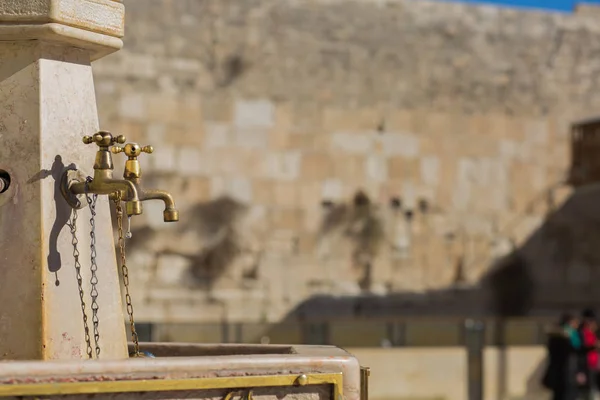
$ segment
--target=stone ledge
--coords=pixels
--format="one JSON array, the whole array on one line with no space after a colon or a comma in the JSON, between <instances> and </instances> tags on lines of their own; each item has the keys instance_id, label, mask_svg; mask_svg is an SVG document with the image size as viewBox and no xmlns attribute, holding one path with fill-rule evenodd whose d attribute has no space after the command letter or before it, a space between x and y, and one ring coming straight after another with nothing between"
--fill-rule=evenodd
<instances>
[{"instance_id":1,"label":"stone ledge","mask_svg":"<svg viewBox=\"0 0 600 400\"><path fill-rule=\"evenodd\" d=\"M120 38L124 37L124 21L125 11L124 6L120 1L104 0L33 0L26 1L20 0L3 0L0 4L0 24L18 24L31 25L52 23L59 24L114 37Z\"/></svg>"},{"instance_id":2,"label":"stone ledge","mask_svg":"<svg viewBox=\"0 0 600 400\"><path fill-rule=\"evenodd\" d=\"M53 23L34 25L10 24L4 24L0 23L0 42L5 41L15 41L38 40L65 45L70 45L74 47L89 50L91 62L117 51L123 47L123 41L119 38L80 29L60 24Z\"/></svg>"}]
</instances>

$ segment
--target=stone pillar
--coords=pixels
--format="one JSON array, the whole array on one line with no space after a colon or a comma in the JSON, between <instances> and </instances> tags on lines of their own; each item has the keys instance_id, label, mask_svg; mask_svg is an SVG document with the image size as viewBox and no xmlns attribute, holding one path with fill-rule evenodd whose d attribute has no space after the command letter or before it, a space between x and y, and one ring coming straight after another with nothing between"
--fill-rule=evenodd
<instances>
[{"instance_id":1,"label":"stone pillar","mask_svg":"<svg viewBox=\"0 0 600 400\"><path fill-rule=\"evenodd\" d=\"M0 165L0 174L10 175L10 187L0 195L0 360L29 359L74 359L87 358L82 313L68 222L71 210L61 195L59 186L62 173L71 163L87 175L92 175L96 147L82 144L82 137L99 131L91 62L121 48L124 29L124 6L118 0L1 0L0 5ZM107 196L98 196L96 225L99 304L100 359L127 358L125 326ZM79 211L77 230L82 271L84 297L89 326L92 331L90 287L90 211L86 208Z\"/></svg>"}]
</instances>

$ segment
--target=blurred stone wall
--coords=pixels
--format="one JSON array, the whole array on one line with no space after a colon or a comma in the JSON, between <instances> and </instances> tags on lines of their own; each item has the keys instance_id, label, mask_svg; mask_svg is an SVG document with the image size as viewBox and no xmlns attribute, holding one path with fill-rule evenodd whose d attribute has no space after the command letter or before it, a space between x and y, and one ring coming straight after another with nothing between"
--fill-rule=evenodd
<instances>
[{"instance_id":1,"label":"blurred stone wall","mask_svg":"<svg viewBox=\"0 0 600 400\"><path fill-rule=\"evenodd\" d=\"M569 15L440 2L401 0L125 0L127 15L125 49L93 64L102 127L156 148L153 155L141 155L145 185L173 192L183 217L179 224L163 224L161 203L146 204L143 217L134 218L130 254L137 319L152 321L277 321L304 300L318 294L345 295L419 292L475 285L495 259L521 243L540 226L546 214L568 194L568 189L558 189L569 167L569 124L578 117L594 115L600 104L600 29L591 7ZM122 167L124 159L115 155L115 163Z\"/></svg>"}]
</instances>

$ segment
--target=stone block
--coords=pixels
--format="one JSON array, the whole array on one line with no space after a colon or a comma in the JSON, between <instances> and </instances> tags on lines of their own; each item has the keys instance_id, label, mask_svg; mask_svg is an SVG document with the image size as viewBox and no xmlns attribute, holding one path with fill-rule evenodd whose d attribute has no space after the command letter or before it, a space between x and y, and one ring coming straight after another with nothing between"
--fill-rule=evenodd
<instances>
[{"instance_id":1,"label":"stone block","mask_svg":"<svg viewBox=\"0 0 600 400\"><path fill-rule=\"evenodd\" d=\"M203 123L203 116L201 102L201 98L199 94L195 93L191 94L180 95L176 115L176 120L182 123L190 124L199 123Z\"/></svg>"},{"instance_id":2,"label":"stone block","mask_svg":"<svg viewBox=\"0 0 600 400\"><path fill-rule=\"evenodd\" d=\"M408 158L416 158L420 153L419 140L416 135L407 133L389 132L377 137L382 144L384 154L391 156L400 156Z\"/></svg>"},{"instance_id":3,"label":"stone block","mask_svg":"<svg viewBox=\"0 0 600 400\"><path fill-rule=\"evenodd\" d=\"M226 195L231 197L243 203L247 204L253 202L253 187L252 183L249 179L241 177L232 177L214 176L210 178L210 189L212 198L215 198Z\"/></svg>"},{"instance_id":4,"label":"stone block","mask_svg":"<svg viewBox=\"0 0 600 400\"><path fill-rule=\"evenodd\" d=\"M113 129L112 133L116 135L121 134L125 135L128 141L138 142L144 139L144 126L142 122L128 119L122 119L116 124L111 128ZM117 164L117 160L121 159L125 159L123 155L114 157L115 164Z\"/></svg>"},{"instance_id":5,"label":"stone block","mask_svg":"<svg viewBox=\"0 0 600 400\"><path fill-rule=\"evenodd\" d=\"M328 148L328 145L322 146L318 146L317 143L326 142L328 144L327 135L319 135L312 133L298 132L294 132L289 134L286 138L286 148L296 150L309 150L307 151L318 149Z\"/></svg>"},{"instance_id":6,"label":"stone block","mask_svg":"<svg viewBox=\"0 0 600 400\"><path fill-rule=\"evenodd\" d=\"M230 123L233 121L234 109L234 101L225 94L215 93L210 96L203 96L201 100L202 102L201 106L203 111L203 116L206 121L222 123Z\"/></svg>"},{"instance_id":7,"label":"stone block","mask_svg":"<svg viewBox=\"0 0 600 400\"><path fill-rule=\"evenodd\" d=\"M268 148L269 141L269 137L268 130L261 128L238 128L233 129L233 143L238 146L246 148L259 149L264 149Z\"/></svg>"},{"instance_id":8,"label":"stone block","mask_svg":"<svg viewBox=\"0 0 600 400\"><path fill-rule=\"evenodd\" d=\"M207 122L205 125L205 130L204 147L207 149L222 148L227 146L232 143L232 137L231 128L228 124L222 123L211 122Z\"/></svg>"},{"instance_id":9,"label":"stone block","mask_svg":"<svg viewBox=\"0 0 600 400\"><path fill-rule=\"evenodd\" d=\"M178 72L194 74L197 74L201 73L202 65L200 61L195 59L187 58L171 58L166 60L168 69Z\"/></svg>"},{"instance_id":10,"label":"stone block","mask_svg":"<svg viewBox=\"0 0 600 400\"><path fill-rule=\"evenodd\" d=\"M271 179L286 181L297 180L300 174L302 156L299 151L290 151L286 152L268 152L261 161L261 176Z\"/></svg>"},{"instance_id":11,"label":"stone block","mask_svg":"<svg viewBox=\"0 0 600 400\"><path fill-rule=\"evenodd\" d=\"M0 2L0 20L3 26L0 32L0 42L38 40L65 48L69 47L81 49L86 51L91 61L97 60L120 49L123 44L121 39L124 34L124 7L121 2L104 0L53 0L22 2L13 0Z\"/></svg>"},{"instance_id":12,"label":"stone block","mask_svg":"<svg viewBox=\"0 0 600 400\"><path fill-rule=\"evenodd\" d=\"M341 181L337 179L326 179L322 184L321 194L321 198L324 200L337 201L342 200L343 196L343 185Z\"/></svg>"},{"instance_id":13,"label":"stone block","mask_svg":"<svg viewBox=\"0 0 600 400\"><path fill-rule=\"evenodd\" d=\"M161 172L174 172L178 170L181 163L178 158L177 150L175 146L168 145L168 146L157 147L152 155L152 165L154 170L160 169Z\"/></svg>"},{"instance_id":14,"label":"stone block","mask_svg":"<svg viewBox=\"0 0 600 400\"><path fill-rule=\"evenodd\" d=\"M306 234L310 234L315 241L322 224L322 216L323 218L322 208L319 204L315 204L305 208L304 211L304 224L300 232L304 232ZM316 249L316 243L314 243L315 247ZM305 252L300 254L306 254Z\"/></svg>"},{"instance_id":15,"label":"stone block","mask_svg":"<svg viewBox=\"0 0 600 400\"><path fill-rule=\"evenodd\" d=\"M439 177L440 161L438 157L432 156L427 156L420 159L421 180L425 185L432 186L437 186L439 182Z\"/></svg>"},{"instance_id":16,"label":"stone block","mask_svg":"<svg viewBox=\"0 0 600 400\"><path fill-rule=\"evenodd\" d=\"M554 143L558 142L563 143L569 142L571 138L571 127L572 119L567 116L555 115L550 118L549 122L550 136L550 141Z\"/></svg>"},{"instance_id":17,"label":"stone block","mask_svg":"<svg viewBox=\"0 0 600 400\"><path fill-rule=\"evenodd\" d=\"M172 123L167 125L167 136L170 144L186 147L190 146L199 147L203 146L204 142L204 126L200 123L195 123Z\"/></svg>"},{"instance_id":18,"label":"stone block","mask_svg":"<svg viewBox=\"0 0 600 400\"><path fill-rule=\"evenodd\" d=\"M300 190L299 185L295 182L275 182L273 186L273 192L275 200L275 205L288 208L301 207L300 200Z\"/></svg>"},{"instance_id":19,"label":"stone block","mask_svg":"<svg viewBox=\"0 0 600 400\"><path fill-rule=\"evenodd\" d=\"M274 126L281 130L290 131L294 126L293 120L294 116L294 112L293 105L289 103L280 103L276 105L275 111L275 115Z\"/></svg>"},{"instance_id":20,"label":"stone block","mask_svg":"<svg viewBox=\"0 0 600 400\"><path fill-rule=\"evenodd\" d=\"M161 123L149 123L146 127L145 136L145 140L153 146L157 148L162 146L165 142L166 136L166 128L165 124Z\"/></svg>"},{"instance_id":21,"label":"stone block","mask_svg":"<svg viewBox=\"0 0 600 400\"><path fill-rule=\"evenodd\" d=\"M191 205L200 201L205 201L210 199L210 179L206 177L199 177L196 176L187 178L185 181L184 186L182 193L182 200L186 199Z\"/></svg>"},{"instance_id":22,"label":"stone block","mask_svg":"<svg viewBox=\"0 0 600 400\"><path fill-rule=\"evenodd\" d=\"M272 229L281 230L286 230L297 231L301 229L303 224L304 211L301 209L286 208L278 207L270 211L270 218Z\"/></svg>"},{"instance_id":23,"label":"stone block","mask_svg":"<svg viewBox=\"0 0 600 400\"><path fill-rule=\"evenodd\" d=\"M404 179L420 179L420 160L415 158L416 159L407 159L403 157L393 156L387 159L387 170L388 178L393 180Z\"/></svg>"},{"instance_id":24,"label":"stone block","mask_svg":"<svg viewBox=\"0 0 600 400\"><path fill-rule=\"evenodd\" d=\"M250 180L246 178L240 177L234 177L227 180L226 187L226 191L230 196L239 201L247 204L252 202L253 198L252 188L252 184Z\"/></svg>"},{"instance_id":25,"label":"stone block","mask_svg":"<svg viewBox=\"0 0 600 400\"><path fill-rule=\"evenodd\" d=\"M427 113L427 117L424 122L424 132L411 132L414 133L421 134L436 137L443 137L446 133L452 120L451 114L446 113L432 111L434 112Z\"/></svg>"},{"instance_id":26,"label":"stone block","mask_svg":"<svg viewBox=\"0 0 600 400\"><path fill-rule=\"evenodd\" d=\"M231 154L231 151L227 152L229 157L237 157L238 160L237 165L237 173L249 177L256 178L260 178L263 176L261 170L263 162L269 153L266 150L260 151L253 149L239 149L239 152ZM232 150L230 147L228 150ZM285 165L289 167L289 164ZM288 173L290 170L286 170Z\"/></svg>"},{"instance_id":27,"label":"stone block","mask_svg":"<svg viewBox=\"0 0 600 400\"><path fill-rule=\"evenodd\" d=\"M275 110L275 115L274 126L269 131L269 148L279 150L285 149L290 147L290 142L289 138L293 131L293 110L291 104L278 104Z\"/></svg>"},{"instance_id":28,"label":"stone block","mask_svg":"<svg viewBox=\"0 0 600 400\"><path fill-rule=\"evenodd\" d=\"M179 149L179 153L177 159L177 169L179 173L183 176L198 175L203 173L203 160L202 155L199 149L190 146L186 146Z\"/></svg>"},{"instance_id":29,"label":"stone block","mask_svg":"<svg viewBox=\"0 0 600 400\"><path fill-rule=\"evenodd\" d=\"M366 178L373 181L382 182L388 179L388 166L387 159L384 157L375 155L371 155L366 157L365 164L365 172Z\"/></svg>"},{"instance_id":30,"label":"stone block","mask_svg":"<svg viewBox=\"0 0 600 400\"><path fill-rule=\"evenodd\" d=\"M141 120L145 119L146 115L146 108L145 99L143 95L138 93L123 94L119 100L120 107L119 108L119 113L122 117L137 120Z\"/></svg>"},{"instance_id":31,"label":"stone block","mask_svg":"<svg viewBox=\"0 0 600 400\"><path fill-rule=\"evenodd\" d=\"M226 194L226 178L222 176L212 176L208 179L210 179L210 188L211 198L215 199Z\"/></svg>"},{"instance_id":32,"label":"stone block","mask_svg":"<svg viewBox=\"0 0 600 400\"><path fill-rule=\"evenodd\" d=\"M304 207L308 208L317 207L321 208L321 201L326 199L322 198L322 182L299 182L300 187L300 191L301 203Z\"/></svg>"},{"instance_id":33,"label":"stone block","mask_svg":"<svg viewBox=\"0 0 600 400\"><path fill-rule=\"evenodd\" d=\"M410 110L395 109L387 113L385 119L385 132L389 131L410 132L412 128L411 123L412 111Z\"/></svg>"},{"instance_id":34,"label":"stone block","mask_svg":"<svg viewBox=\"0 0 600 400\"><path fill-rule=\"evenodd\" d=\"M154 201L148 201L143 204L144 209L142 214L144 217L147 225L152 228L158 230L165 227L163 216L164 205L162 202ZM136 224L135 218L131 221Z\"/></svg>"},{"instance_id":35,"label":"stone block","mask_svg":"<svg viewBox=\"0 0 600 400\"><path fill-rule=\"evenodd\" d=\"M447 156L440 157L440 182L437 189L437 202L442 207L451 207L457 179L457 169L458 167L456 159L452 156L445 155Z\"/></svg>"},{"instance_id":36,"label":"stone block","mask_svg":"<svg viewBox=\"0 0 600 400\"><path fill-rule=\"evenodd\" d=\"M173 286L181 284L185 279L191 262L187 258L175 255L164 255L159 257L156 269L156 279L160 285Z\"/></svg>"},{"instance_id":37,"label":"stone block","mask_svg":"<svg viewBox=\"0 0 600 400\"><path fill-rule=\"evenodd\" d=\"M254 203L264 205L273 205L275 200L274 188L275 182L270 180L262 179L257 179L253 181L253 187Z\"/></svg>"},{"instance_id":38,"label":"stone block","mask_svg":"<svg viewBox=\"0 0 600 400\"><path fill-rule=\"evenodd\" d=\"M330 158L333 165L333 176L345 182L351 183L361 182L366 179L365 162L365 156L362 155L352 154L335 153L330 155Z\"/></svg>"},{"instance_id":39,"label":"stone block","mask_svg":"<svg viewBox=\"0 0 600 400\"><path fill-rule=\"evenodd\" d=\"M217 174L227 176L242 176L250 178L261 177L260 169L264 156L263 152L245 148L235 147L223 147L207 152L203 154L203 170L206 175Z\"/></svg>"},{"instance_id":40,"label":"stone block","mask_svg":"<svg viewBox=\"0 0 600 400\"><path fill-rule=\"evenodd\" d=\"M383 116L381 111L373 108L363 108L358 110L350 109L339 109L329 108L324 110L323 121L323 128L328 131L350 131L354 130L361 131L376 131L379 126L384 122Z\"/></svg>"},{"instance_id":41,"label":"stone block","mask_svg":"<svg viewBox=\"0 0 600 400\"><path fill-rule=\"evenodd\" d=\"M486 115L487 127L488 127L486 132L489 137L497 139L505 139L521 141L524 139L524 122L522 119L515 117L511 117L501 114L490 114Z\"/></svg>"},{"instance_id":42,"label":"stone block","mask_svg":"<svg viewBox=\"0 0 600 400\"><path fill-rule=\"evenodd\" d=\"M264 227L267 217L267 206L253 204L249 206L248 211L244 219L244 227L251 226L249 227L255 228L257 223ZM253 189L254 187L254 181L253 183ZM256 248L253 245L252 248Z\"/></svg>"},{"instance_id":43,"label":"stone block","mask_svg":"<svg viewBox=\"0 0 600 400\"><path fill-rule=\"evenodd\" d=\"M117 91L117 86L116 82L107 80L105 81L100 81L95 84L95 89L100 98L104 98L113 97Z\"/></svg>"},{"instance_id":44,"label":"stone block","mask_svg":"<svg viewBox=\"0 0 600 400\"><path fill-rule=\"evenodd\" d=\"M401 191L402 195L401 196L403 209L408 210L416 210L418 199L418 188L412 180L406 179L401 182Z\"/></svg>"},{"instance_id":45,"label":"stone block","mask_svg":"<svg viewBox=\"0 0 600 400\"><path fill-rule=\"evenodd\" d=\"M538 149L548 144L549 140L550 127L549 126L549 121L545 119L529 119L524 121L524 128L525 142L534 145Z\"/></svg>"},{"instance_id":46,"label":"stone block","mask_svg":"<svg viewBox=\"0 0 600 400\"><path fill-rule=\"evenodd\" d=\"M146 119L152 122L159 122L168 123L173 122L177 123L181 122L179 119L179 109L181 105L179 98L176 94L167 94L163 93L159 95L155 94L145 96L147 104Z\"/></svg>"},{"instance_id":47,"label":"stone block","mask_svg":"<svg viewBox=\"0 0 600 400\"><path fill-rule=\"evenodd\" d=\"M331 137L331 144L332 150L342 152L353 154L368 154L374 149L374 143L375 133L367 132L369 133L341 132L334 132Z\"/></svg>"},{"instance_id":48,"label":"stone block","mask_svg":"<svg viewBox=\"0 0 600 400\"><path fill-rule=\"evenodd\" d=\"M309 180L323 180L332 176L333 171L331 159L329 155L325 153L315 152L310 153L305 153L302 155L301 166L301 178Z\"/></svg>"},{"instance_id":49,"label":"stone block","mask_svg":"<svg viewBox=\"0 0 600 400\"><path fill-rule=\"evenodd\" d=\"M119 67L119 71L115 71L114 75L118 76L122 74L135 79L156 79L159 75L156 58L148 54L130 54L126 57L121 57L122 62Z\"/></svg>"},{"instance_id":50,"label":"stone block","mask_svg":"<svg viewBox=\"0 0 600 400\"><path fill-rule=\"evenodd\" d=\"M235 102L234 121L236 127L241 128L271 128L274 124L275 108L273 103L271 101L264 99L257 100L238 100Z\"/></svg>"},{"instance_id":51,"label":"stone block","mask_svg":"<svg viewBox=\"0 0 600 400\"><path fill-rule=\"evenodd\" d=\"M276 127L269 129L268 134L268 145L269 149L278 150L282 150L287 149L290 145L290 139L289 141L290 134L288 130L281 129L281 128Z\"/></svg>"},{"instance_id":52,"label":"stone block","mask_svg":"<svg viewBox=\"0 0 600 400\"><path fill-rule=\"evenodd\" d=\"M497 142L500 159L507 163L511 162L516 159L518 159L521 153L520 148L521 144L515 141L506 139L502 139Z\"/></svg>"},{"instance_id":53,"label":"stone block","mask_svg":"<svg viewBox=\"0 0 600 400\"><path fill-rule=\"evenodd\" d=\"M292 124L293 128L301 132L313 132L318 131L322 128L323 122L323 113L322 104L316 102L311 99L310 101L301 101L294 104L293 109L293 117Z\"/></svg>"}]
</instances>

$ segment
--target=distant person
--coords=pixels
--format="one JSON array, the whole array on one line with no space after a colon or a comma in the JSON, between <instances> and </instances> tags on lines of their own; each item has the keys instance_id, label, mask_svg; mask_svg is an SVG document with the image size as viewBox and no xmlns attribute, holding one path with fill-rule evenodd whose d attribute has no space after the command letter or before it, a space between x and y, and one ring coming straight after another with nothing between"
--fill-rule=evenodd
<instances>
[{"instance_id":1,"label":"distant person","mask_svg":"<svg viewBox=\"0 0 600 400\"><path fill-rule=\"evenodd\" d=\"M597 392L598 390L597 382L598 376L599 358L599 354L598 350L599 346L597 335L598 324L597 323L594 311L590 309L587 309L582 312L582 320L579 328L579 332L582 342L582 349L585 357L586 365L586 382L581 387L582 398L586 400L592 400Z\"/></svg>"},{"instance_id":2,"label":"distant person","mask_svg":"<svg viewBox=\"0 0 600 400\"><path fill-rule=\"evenodd\" d=\"M542 381L543 386L552 391L552 400L576 400L579 392L578 388L586 383L585 364L585 358L581 356L582 342L578 330L579 321L572 314L564 314L560 319L558 326L551 330L548 335L547 349L548 355L548 365Z\"/></svg>"}]
</instances>

